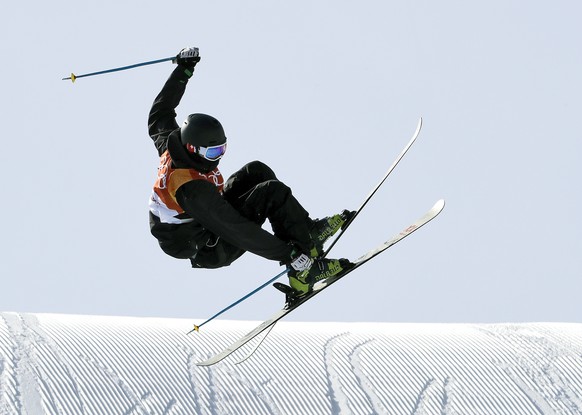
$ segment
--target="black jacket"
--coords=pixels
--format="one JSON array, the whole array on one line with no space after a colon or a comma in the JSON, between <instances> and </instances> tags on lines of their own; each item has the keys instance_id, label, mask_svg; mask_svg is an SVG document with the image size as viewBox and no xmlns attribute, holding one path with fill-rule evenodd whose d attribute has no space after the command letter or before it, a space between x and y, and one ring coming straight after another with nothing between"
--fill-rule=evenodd
<instances>
[{"instance_id":1,"label":"black jacket","mask_svg":"<svg viewBox=\"0 0 582 415\"><path fill-rule=\"evenodd\" d=\"M162 223L159 218L150 213L150 225L152 234L158 239L162 248L167 254L177 258L190 258L210 240L215 240L217 236L242 250L251 252L266 258L288 263L293 248L287 243L261 228L261 226L245 218L225 200L214 185L204 180L192 180L182 185L176 192L176 200L189 217L195 219L191 222L183 224ZM158 151L159 157L168 149L174 167L194 169L205 174L214 168L219 162L211 162L197 156L190 156L180 142L180 130L176 120L176 109L183 95L191 72L179 64L168 79L153 103L148 119L149 133Z\"/></svg>"}]
</instances>

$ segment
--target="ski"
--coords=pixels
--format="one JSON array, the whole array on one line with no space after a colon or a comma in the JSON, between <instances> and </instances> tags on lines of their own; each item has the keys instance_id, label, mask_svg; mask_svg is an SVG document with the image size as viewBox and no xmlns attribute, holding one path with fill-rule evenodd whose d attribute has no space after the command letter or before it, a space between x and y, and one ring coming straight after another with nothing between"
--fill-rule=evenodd
<instances>
[{"instance_id":1,"label":"ski","mask_svg":"<svg viewBox=\"0 0 582 415\"><path fill-rule=\"evenodd\" d=\"M221 361L274 325L281 319L330 286L391 247L429 222L437 216L444 208L445 204L444 200L439 200L431 209L416 221L387 241L375 248L369 251L353 262L354 266L350 268L344 273L336 277L323 281L315 286L312 292L292 302L287 304L270 318L266 320L250 332L236 341L219 353L207 360L197 363L198 366L211 366Z\"/></svg>"},{"instance_id":2,"label":"ski","mask_svg":"<svg viewBox=\"0 0 582 415\"><path fill-rule=\"evenodd\" d=\"M375 187L371 191L351 217L342 227L340 231L329 246L323 253L322 257L326 257L331 250L355 219L361 212L385 181L411 147L418 137L422 127L423 121L421 116L418 122L414 134ZM240 364L250 358L255 353L266 338L274 326L273 324L268 330L264 332L264 337L257 344L249 354L236 364ZM286 294L288 299L288 291L289 287L284 284L275 282L273 286ZM278 277L269 281L268 284L278 279Z\"/></svg>"},{"instance_id":3,"label":"ski","mask_svg":"<svg viewBox=\"0 0 582 415\"><path fill-rule=\"evenodd\" d=\"M340 232L332 242L324 253L324 258L328 254L355 219L376 193L405 155L419 136L423 122L422 117L420 117L415 132L407 144L389 168L376 186L372 190L364 200L353 216L350 219L342 228Z\"/></svg>"},{"instance_id":4,"label":"ski","mask_svg":"<svg viewBox=\"0 0 582 415\"><path fill-rule=\"evenodd\" d=\"M375 186L349 220L343 225L341 229L327 249L323 253L322 257L326 257L333 247L339 240L370 200L382 185L410 148L419 136L422 127L423 121L421 116L418 122L414 133L410 140L389 168L376 186ZM201 327L208 323L261 290L275 281L288 271L286 268L285 270L276 275L268 281L213 315L202 323L194 326L194 328L187 333L198 332Z\"/></svg>"}]
</instances>

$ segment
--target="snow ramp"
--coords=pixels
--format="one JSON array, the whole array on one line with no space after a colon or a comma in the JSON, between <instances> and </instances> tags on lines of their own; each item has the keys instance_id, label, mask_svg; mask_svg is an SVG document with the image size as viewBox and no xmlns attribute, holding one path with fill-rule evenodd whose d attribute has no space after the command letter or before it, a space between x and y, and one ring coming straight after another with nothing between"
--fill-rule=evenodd
<instances>
[{"instance_id":1,"label":"snow ramp","mask_svg":"<svg viewBox=\"0 0 582 415\"><path fill-rule=\"evenodd\" d=\"M582 414L582 324L539 323L478 325L462 324L308 323L280 322L254 356L240 364L234 364L253 348L253 344L215 366L202 368L194 364L211 356L254 327L256 322L216 321L197 333L185 334L192 326L191 320L9 313L0 313L0 414L273 414L461 414L478 415Z\"/></svg>"}]
</instances>

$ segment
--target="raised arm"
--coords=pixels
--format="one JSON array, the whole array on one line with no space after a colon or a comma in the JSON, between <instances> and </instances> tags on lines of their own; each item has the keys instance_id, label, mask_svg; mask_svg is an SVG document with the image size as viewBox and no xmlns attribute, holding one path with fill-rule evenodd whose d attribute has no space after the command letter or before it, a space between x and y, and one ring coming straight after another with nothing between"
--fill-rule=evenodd
<instances>
[{"instance_id":1,"label":"raised arm","mask_svg":"<svg viewBox=\"0 0 582 415\"><path fill-rule=\"evenodd\" d=\"M162 155L167 148L167 142L168 136L171 132L179 127L176 121L176 114L175 110L179 104L185 91L188 81L193 74L194 68L199 59L197 48L188 48L182 50L177 56L176 61L178 65L167 80L162 89L155 99L151 108L148 119L148 129L150 137L152 138L160 156Z\"/></svg>"}]
</instances>

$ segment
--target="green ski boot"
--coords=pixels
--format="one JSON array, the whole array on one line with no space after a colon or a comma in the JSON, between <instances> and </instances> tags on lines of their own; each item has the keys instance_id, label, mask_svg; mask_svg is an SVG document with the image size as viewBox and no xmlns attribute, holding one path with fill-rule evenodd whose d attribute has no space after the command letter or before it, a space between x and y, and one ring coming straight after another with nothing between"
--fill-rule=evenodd
<instances>
[{"instance_id":1,"label":"green ski boot","mask_svg":"<svg viewBox=\"0 0 582 415\"><path fill-rule=\"evenodd\" d=\"M289 284L295 293L295 296L300 297L313 291L313 288L316 283L329 278L340 276L342 272L343 272L350 268L353 264L346 259L317 259L309 269L299 272L292 269L288 274L289 280Z\"/></svg>"},{"instance_id":2,"label":"green ski boot","mask_svg":"<svg viewBox=\"0 0 582 415\"><path fill-rule=\"evenodd\" d=\"M326 241L327 241L348 223L355 214L355 211L344 210L342 213L320 219L315 219L310 230L310 234L312 239L313 245L311 252L311 257L316 258L322 256L324 252L323 247Z\"/></svg>"}]
</instances>

